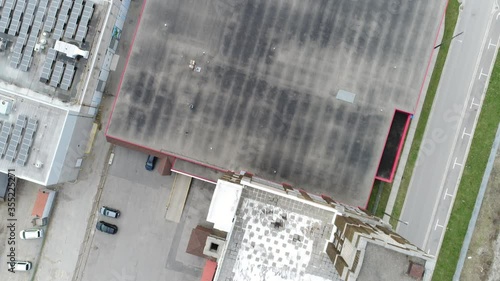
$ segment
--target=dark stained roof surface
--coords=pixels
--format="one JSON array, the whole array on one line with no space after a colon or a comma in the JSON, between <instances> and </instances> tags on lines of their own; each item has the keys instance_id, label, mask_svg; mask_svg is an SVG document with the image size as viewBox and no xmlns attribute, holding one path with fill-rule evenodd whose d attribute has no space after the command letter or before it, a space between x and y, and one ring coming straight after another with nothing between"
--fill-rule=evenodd
<instances>
[{"instance_id":1,"label":"dark stained roof surface","mask_svg":"<svg viewBox=\"0 0 500 281\"><path fill-rule=\"evenodd\" d=\"M351 205L364 206L367 200L395 109L412 112L416 104L444 6L444 1L353 0L297 0L289 1L267 0L213 0L209 1L181 0L147 0L107 135L112 137L212 166L235 171L244 170L274 181L289 183L314 193L326 194ZM356 94L354 103L338 100L335 95L340 89ZM190 60L195 60L200 72L189 70Z\"/></svg>"}]
</instances>

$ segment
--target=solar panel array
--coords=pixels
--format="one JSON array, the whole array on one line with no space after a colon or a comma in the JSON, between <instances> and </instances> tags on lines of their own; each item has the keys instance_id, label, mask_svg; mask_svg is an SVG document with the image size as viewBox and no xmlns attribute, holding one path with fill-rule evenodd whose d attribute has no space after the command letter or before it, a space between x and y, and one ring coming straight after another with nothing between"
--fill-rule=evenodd
<instances>
[{"instance_id":1,"label":"solar panel array","mask_svg":"<svg viewBox=\"0 0 500 281\"><path fill-rule=\"evenodd\" d=\"M83 42L88 32L88 25L93 15L94 9L94 3L90 1L78 0L0 0L3 7L0 19L0 32L7 31L9 35L17 36L14 42L10 58L10 66L14 68L18 68L23 71L29 71L32 65L35 48L40 32L44 31L48 32L52 32L52 38L58 40L62 38ZM54 87L60 87L66 90L70 89L76 70L75 65L69 65L65 68L65 64L61 62L55 63L56 51L50 51L42 67L40 77L40 81L47 83Z\"/></svg>"},{"instance_id":2,"label":"solar panel array","mask_svg":"<svg viewBox=\"0 0 500 281\"><path fill-rule=\"evenodd\" d=\"M22 37L26 38L30 27L33 23L35 10L38 3L38 1L36 0L30 0L28 3L25 13L23 17L22 22L21 29L19 33L19 37L24 36ZM25 43L26 42L22 43L25 44Z\"/></svg>"},{"instance_id":3,"label":"solar panel array","mask_svg":"<svg viewBox=\"0 0 500 281\"><path fill-rule=\"evenodd\" d=\"M42 72L40 76L40 81L44 83L47 83L51 75L52 71L52 67L54 63L56 55L56 51L54 49L50 48L45 59L44 63L42 67Z\"/></svg>"},{"instance_id":4,"label":"solar panel array","mask_svg":"<svg viewBox=\"0 0 500 281\"><path fill-rule=\"evenodd\" d=\"M69 39L73 39L75 33L77 28L77 23L78 19L82 13L83 7L83 0L75 0L72 8L71 11L70 17L64 34L64 38Z\"/></svg>"},{"instance_id":5,"label":"solar panel array","mask_svg":"<svg viewBox=\"0 0 500 281\"><path fill-rule=\"evenodd\" d=\"M79 24L75 37L75 40L82 42L85 38L87 34L88 30L88 25L94 11L94 3L87 1L85 4L81 18Z\"/></svg>"},{"instance_id":6,"label":"solar panel array","mask_svg":"<svg viewBox=\"0 0 500 281\"><path fill-rule=\"evenodd\" d=\"M23 14L26 7L26 3L25 0L18 0L12 17L10 26L8 32L9 35L15 36L19 32L21 17Z\"/></svg>"},{"instance_id":7,"label":"solar panel array","mask_svg":"<svg viewBox=\"0 0 500 281\"><path fill-rule=\"evenodd\" d=\"M23 46L23 41L22 39L18 37L13 47L10 59L10 66L16 69L21 61Z\"/></svg>"},{"instance_id":8,"label":"solar panel array","mask_svg":"<svg viewBox=\"0 0 500 281\"><path fill-rule=\"evenodd\" d=\"M27 116L23 115L19 115L15 124L14 130L12 132L9 143L7 151L5 155L5 159L11 162L13 162L17 155L17 150L22 138L22 134L26 125L27 120Z\"/></svg>"},{"instance_id":9,"label":"solar panel array","mask_svg":"<svg viewBox=\"0 0 500 281\"><path fill-rule=\"evenodd\" d=\"M61 61L56 61L57 51L51 48L48 51L45 61L42 67L42 71L40 77L40 81L44 83L49 82L49 85L53 87L59 87L64 90L69 90L72 84L76 70L76 66L73 64L67 64Z\"/></svg>"},{"instance_id":10,"label":"solar panel array","mask_svg":"<svg viewBox=\"0 0 500 281\"><path fill-rule=\"evenodd\" d=\"M64 74L61 82L61 86L60 87L64 90L68 90L71 86L74 77L75 71L75 65L69 64L68 63L65 67Z\"/></svg>"},{"instance_id":11,"label":"solar panel array","mask_svg":"<svg viewBox=\"0 0 500 281\"><path fill-rule=\"evenodd\" d=\"M53 87L58 87L61 81L64 70L64 63L60 61L57 61L54 68L52 75L50 78L50 82L49 85Z\"/></svg>"},{"instance_id":12,"label":"solar panel array","mask_svg":"<svg viewBox=\"0 0 500 281\"><path fill-rule=\"evenodd\" d=\"M53 33L52 36L53 39L58 40L62 38L64 31L64 27L68 21L69 17L69 12L72 6L73 2L70 0L64 0L60 9L58 15L55 28Z\"/></svg>"},{"instance_id":13,"label":"solar panel array","mask_svg":"<svg viewBox=\"0 0 500 281\"><path fill-rule=\"evenodd\" d=\"M39 33L42 27L42 24L48 3L48 0L40 0L40 4L37 0L28 0L28 3L24 0L18 0L15 6L14 15L9 30L9 34L14 36L18 35L14 45L10 59L10 67L17 68L20 66L21 71L28 71L31 66L33 58L33 54ZM14 0L7 0L10 6L12 6ZM37 11L36 15L34 14L36 9ZM22 22L20 21L22 15Z\"/></svg>"},{"instance_id":14,"label":"solar panel array","mask_svg":"<svg viewBox=\"0 0 500 281\"><path fill-rule=\"evenodd\" d=\"M12 18L13 10L15 8L17 0L5 0L5 3L3 7L2 12L0 19L0 32L5 32L5 31L8 27L10 23Z\"/></svg>"},{"instance_id":15,"label":"solar panel array","mask_svg":"<svg viewBox=\"0 0 500 281\"><path fill-rule=\"evenodd\" d=\"M62 0L52 0L47 15L43 28L43 31L50 32L52 32L56 22L56 16L59 9L61 5Z\"/></svg>"},{"instance_id":16,"label":"solar panel array","mask_svg":"<svg viewBox=\"0 0 500 281\"><path fill-rule=\"evenodd\" d=\"M54 62L56 58L57 51L52 48L50 48L45 59L44 63L42 67L42 71L40 77L40 81L44 83L48 82L52 73L52 68L54 64Z\"/></svg>"},{"instance_id":17,"label":"solar panel array","mask_svg":"<svg viewBox=\"0 0 500 281\"><path fill-rule=\"evenodd\" d=\"M4 123L1 130L0 137L0 157L3 157L6 151L7 147L8 139L10 135L12 128L12 124L9 122L4 122Z\"/></svg>"},{"instance_id":18,"label":"solar panel array","mask_svg":"<svg viewBox=\"0 0 500 281\"><path fill-rule=\"evenodd\" d=\"M19 152L16 162L19 165L24 166L28 160L29 152L33 142L33 138L38 126L38 122L37 120L32 118L28 118L28 122L27 127L23 136Z\"/></svg>"}]
</instances>

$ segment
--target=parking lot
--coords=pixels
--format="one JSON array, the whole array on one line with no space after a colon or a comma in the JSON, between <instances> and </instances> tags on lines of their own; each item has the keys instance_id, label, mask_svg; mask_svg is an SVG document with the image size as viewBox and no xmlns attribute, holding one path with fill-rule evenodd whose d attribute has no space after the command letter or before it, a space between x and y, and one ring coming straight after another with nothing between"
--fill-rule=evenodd
<instances>
[{"instance_id":1,"label":"parking lot","mask_svg":"<svg viewBox=\"0 0 500 281\"><path fill-rule=\"evenodd\" d=\"M0 280L17 281L26 280L30 280L33 271L29 272L17 272L14 274L8 271L7 263L9 254L14 254L16 260L30 261L35 265L37 261L37 256L43 243L43 239L27 240L20 240L19 233L21 230L33 227L31 220L31 214L38 190L41 186L28 182L19 179L16 188L16 195L15 206L10 210L7 202L0 202ZM16 221L7 221L11 218L10 211L14 211ZM14 239L8 240L12 235L16 235ZM10 247L14 247L14 251L10 251ZM12 223L16 226L12 228ZM13 240L15 244L11 244ZM10 224L11 229L8 228Z\"/></svg>"},{"instance_id":2,"label":"parking lot","mask_svg":"<svg viewBox=\"0 0 500 281\"><path fill-rule=\"evenodd\" d=\"M147 155L120 147L115 147L113 163L110 168L99 204L121 210L121 216L117 219L104 217L100 215L94 219L93 224L100 220L112 223L118 226L118 231L116 235L107 234L93 229L89 240L92 244L89 253L84 259L82 280L108 280L112 281L143 280L200 280L204 259L185 253L191 231L196 225L205 221L214 187L210 184L194 180L192 185L180 223L169 222L165 220L166 205L171 188L174 176L160 176L156 171L150 172L146 171L144 166Z\"/></svg>"}]
</instances>

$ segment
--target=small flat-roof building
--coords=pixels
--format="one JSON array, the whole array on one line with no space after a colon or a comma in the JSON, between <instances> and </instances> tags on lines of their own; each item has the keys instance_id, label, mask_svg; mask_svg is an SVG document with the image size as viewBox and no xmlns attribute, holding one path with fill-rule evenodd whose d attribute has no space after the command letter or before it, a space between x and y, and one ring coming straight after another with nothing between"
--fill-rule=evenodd
<instances>
[{"instance_id":1,"label":"small flat-roof building","mask_svg":"<svg viewBox=\"0 0 500 281\"><path fill-rule=\"evenodd\" d=\"M434 257L430 256L393 231L390 226L378 218L369 215L359 209L339 203L328 197L322 197L285 187L248 175L227 174L218 181L209 212L213 209L221 208L217 189L224 189L239 186L233 195L240 194L239 200L227 202L223 208L230 209L237 205L235 212L222 213L217 217L209 215L206 220L214 223L213 228L223 233L206 240L207 248L217 248L217 270L214 281L233 280L311 281L343 280L354 281L391 280L405 281L416 280L431 280L435 262ZM231 225L227 231L226 223Z\"/></svg>"}]
</instances>

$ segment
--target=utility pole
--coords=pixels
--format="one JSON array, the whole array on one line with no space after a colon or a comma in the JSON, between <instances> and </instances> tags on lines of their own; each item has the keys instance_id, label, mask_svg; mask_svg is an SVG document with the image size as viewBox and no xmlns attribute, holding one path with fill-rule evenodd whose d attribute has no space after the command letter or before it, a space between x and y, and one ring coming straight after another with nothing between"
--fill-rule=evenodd
<instances>
[{"instance_id":1,"label":"utility pole","mask_svg":"<svg viewBox=\"0 0 500 281\"><path fill-rule=\"evenodd\" d=\"M391 215L384 212L384 214L388 216L393 219L397 220L397 221L402 223L406 225L409 225L409 223L405 221L403 221L392 216Z\"/></svg>"}]
</instances>

